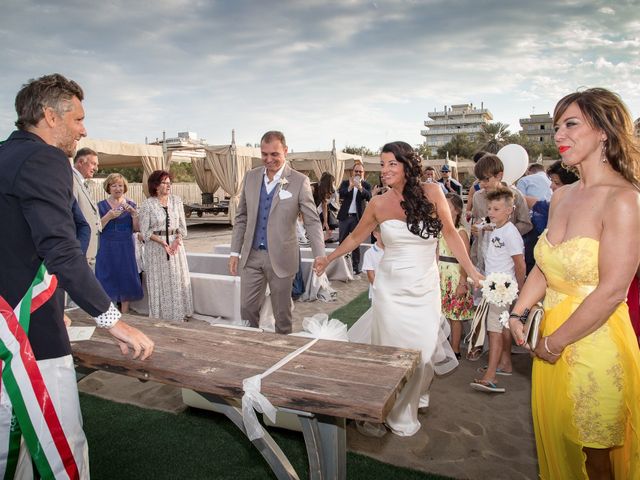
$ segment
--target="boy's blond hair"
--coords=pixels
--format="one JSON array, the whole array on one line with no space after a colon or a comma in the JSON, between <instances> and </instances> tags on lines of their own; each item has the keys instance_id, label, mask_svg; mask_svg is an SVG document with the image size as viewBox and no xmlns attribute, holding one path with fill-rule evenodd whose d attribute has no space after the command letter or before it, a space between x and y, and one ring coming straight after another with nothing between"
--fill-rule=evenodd
<instances>
[{"instance_id":1,"label":"boy's blond hair","mask_svg":"<svg viewBox=\"0 0 640 480\"><path fill-rule=\"evenodd\" d=\"M512 206L514 205L515 197L514 193L510 188L500 185L494 190L486 193L487 202L495 201L500 200L504 200L507 205Z\"/></svg>"}]
</instances>

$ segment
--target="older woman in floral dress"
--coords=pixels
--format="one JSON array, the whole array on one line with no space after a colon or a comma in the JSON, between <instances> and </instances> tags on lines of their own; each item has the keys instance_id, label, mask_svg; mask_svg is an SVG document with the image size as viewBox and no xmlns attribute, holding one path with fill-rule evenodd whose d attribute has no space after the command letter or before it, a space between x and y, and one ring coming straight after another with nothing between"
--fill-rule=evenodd
<instances>
[{"instance_id":1,"label":"older woman in floral dress","mask_svg":"<svg viewBox=\"0 0 640 480\"><path fill-rule=\"evenodd\" d=\"M140 231L145 243L144 260L149 306L149 316L171 321L181 322L193 314L193 305L187 260L182 240L187 234L186 223L182 200L171 193L171 175L168 171L159 170L154 172L147 178L150 197L143 202L139 210Z\"/></svg>"}]
</instances>

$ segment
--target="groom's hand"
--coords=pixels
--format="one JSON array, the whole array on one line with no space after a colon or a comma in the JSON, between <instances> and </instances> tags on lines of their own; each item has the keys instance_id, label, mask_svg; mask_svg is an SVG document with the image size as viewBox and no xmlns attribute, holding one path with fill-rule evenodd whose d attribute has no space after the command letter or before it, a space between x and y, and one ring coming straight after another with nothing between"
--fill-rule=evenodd
<instances>
[{"instance_id":1,"label":"groom's hand","mask_svg":"<svg viewBox=\"0 0 640 480\"><path fill-rule=\"evenodd\" d=\"M313 270L317 276L321 276L330 262L328 260L326 256L317 256L314 261Z\"/></svg>"},{"instance_id":2,"label":"groom's hand","mask_svg":"<svg viewBox=\"0 0 640 480\"><path fill-rule=\"evenodd\" d=\"M231 275L236 276L238 271L238 261L239 257L235 256L230 256L228 264L229 271Z\"/></svg>"}]
</instances>

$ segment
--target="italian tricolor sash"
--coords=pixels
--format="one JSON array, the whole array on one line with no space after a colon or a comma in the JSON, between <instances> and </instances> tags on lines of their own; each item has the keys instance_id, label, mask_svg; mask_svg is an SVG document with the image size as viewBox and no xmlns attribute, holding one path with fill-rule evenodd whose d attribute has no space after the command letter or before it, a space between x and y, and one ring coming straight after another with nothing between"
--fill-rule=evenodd
<instances>
[{"instance_id":1,"label":"italian tricolor sash","mask_svg":"<svg viewBox=\"0 0 640 480\"><path fill-rule=\"evenodd\" d=\"M41 478L46 479L79 479L78 468L41 374L27 336L30 322L30 315L48 300L53 294L57 286L57 278L48 273L43 263L26 294L14 309L0 295L0 368L2 375L2 381L0 387L0 476L5 479L13 478L16 468L21 436L23 437ZM8 409L13 408L13 415L6 415Z\"/></svg>"}]
</instances>

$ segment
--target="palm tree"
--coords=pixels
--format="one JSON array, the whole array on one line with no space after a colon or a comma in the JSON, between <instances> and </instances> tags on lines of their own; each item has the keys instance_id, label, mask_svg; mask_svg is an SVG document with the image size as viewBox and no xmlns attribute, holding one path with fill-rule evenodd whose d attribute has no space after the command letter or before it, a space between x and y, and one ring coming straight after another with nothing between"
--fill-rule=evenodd
<instances>
[{"instance_id":1,"label":"palm tree","mask_svg":"<svg viewBox=\"0 0 640 480\"><path fill-rule=\"evenodd\" d=\"M485 123L481 125L481 131L478 137L479 143L482 145L481 150L496 154L507 142L507 137L511 134L508 129L508 125L500 122L495 122L493 123Z\"/></svg>"}]
</instances>

